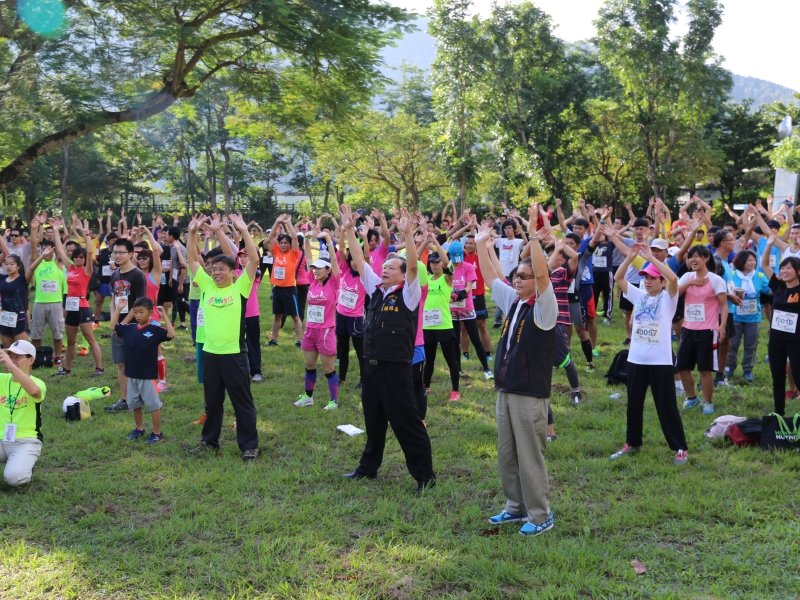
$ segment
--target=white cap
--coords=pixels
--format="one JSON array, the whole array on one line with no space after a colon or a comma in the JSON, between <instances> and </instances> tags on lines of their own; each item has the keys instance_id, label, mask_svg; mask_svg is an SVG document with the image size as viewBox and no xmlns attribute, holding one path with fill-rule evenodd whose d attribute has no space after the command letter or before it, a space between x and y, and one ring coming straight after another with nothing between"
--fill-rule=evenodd
<instances>
[{"instance_id":1,"label":"white cap","mask_svg":"<svg viewBox=\"0 0 800 600\"><path fill-rule=\"evenodd\" d=\"M319 258L313 262L310 266L310 267L315 268L331 268L331 263L320 258Z\"/></svg>"},{"instance_id":2,"label":"white cap","mask_svg":"<svg viewBox=\"0 0 800 600\"><path fill-rule=\"evenodd\" d=\"M25 340L17 340L8 348L8 352L10 352L19 355L27 355L35 358L36 354L36 349L33 344Z\"/></svg>"}]
</instances>

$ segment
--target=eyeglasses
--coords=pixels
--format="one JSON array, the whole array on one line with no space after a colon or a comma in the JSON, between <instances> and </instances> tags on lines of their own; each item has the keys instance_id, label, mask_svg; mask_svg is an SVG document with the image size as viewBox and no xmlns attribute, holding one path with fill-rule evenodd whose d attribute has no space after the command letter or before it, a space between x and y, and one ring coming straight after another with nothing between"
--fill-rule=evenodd
<instances>
[{"instance_id":1,"label":"eyeglasses","mask_svg":"<svg viewBox=\"0 0 800 600\"><path fill-rule=\"evenodd\" d=\"M116 250L111 253L114 255L125 255L130 253L127 251L116 251Z\"/></svg>"},{"instance_id":2,"label":"eyeglasses","mask_svg":"<svg viewBox=\"0 0 800 600\"><path fill-rule=\"evenodd\" d=\"M11 352L9 352L8 355L10 357L12 361L16 361L25 358L32 358L31 356L26 354L22 355Z\"/></svg>"},{"instance_id":3,"label":"eyeglasses","mask_svg":"<svg viewBox=\"0 0 800 600\"><path fill-rule=\"evenodd\" d=\"M10 234L10 237L14 238L19 237L21 236L18 234Z\"/></svg>"},{"instance_id":4,"label":"eyeglasses","mask_svg":"<svg viewBox=\"0 0 800 600\"><path fill-rule=\"evenodd\" d=\"M515 279L519 279L525 281L535 279L535 274L517 273L514 276Z\"/></svg>"}]
</instances>

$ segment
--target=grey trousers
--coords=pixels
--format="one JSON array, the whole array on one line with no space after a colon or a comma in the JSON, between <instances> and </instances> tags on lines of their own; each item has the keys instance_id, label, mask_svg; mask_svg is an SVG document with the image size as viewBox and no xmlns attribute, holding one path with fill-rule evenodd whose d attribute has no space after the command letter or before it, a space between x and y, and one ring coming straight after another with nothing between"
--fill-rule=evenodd
<instances>
[{"instance_id":1,"label":"grey trousers","mask_svg":"<svg viewBox=\"0 0 800 600\"><path fill-rule=\"evenodd\" d=\"M507 500L505 510L514 515L526 514L531 523L539 525L550 518L550 499L548 474L544 456L546 443L549 401L545 398L539 398L499 392L496 404L496 415L498 430L498 468L504 491Z\"/></svg>"},{"instance_id":2,"label":"grey trousers","mask_svg":"<svg viewBox=\"0 0 800 600\"><path fill-rule=\"evenodd\" d=\"M744 337L744 351L742 363L743 370L746 372L752 371L754 367L758 342L760 323L752 323L734 322L735 334L730 340L730 348L727 360L727 367L730 371L734 371L737 365L739 345Z\"/></svg>"},{"instance_id":3,"label":"grey trousers","mask_svg":"<svg viewBox=\"0 0 800 600\"><path fill-rule=\"evenodd\" d=\"M0 463L5 463L4 479L10 486L17 487L26 484L31 480L33 468L41 452L43 442L34 438L19 438L14 442L0 442Z\"/></svg>"}]
</instances>

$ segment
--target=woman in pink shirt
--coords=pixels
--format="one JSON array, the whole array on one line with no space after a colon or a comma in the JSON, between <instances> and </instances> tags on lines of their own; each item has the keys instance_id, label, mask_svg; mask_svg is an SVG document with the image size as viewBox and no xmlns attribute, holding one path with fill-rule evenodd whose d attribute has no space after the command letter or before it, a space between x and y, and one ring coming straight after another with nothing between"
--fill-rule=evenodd
<instances>
[{"instance_id":1,"label":"woman in pink shirt","mask_svg":"<svg viewBox=\"0 0 800 600\"><path fill-rule=\"evenodd\" d=\"M358 273L352 266L352 258L349 249L339 250L336 254L339 273L339 289L336 313L336 322L337 358L339 362L339 383L344 384L348 375L349 363L350 339L356 353L360 369L359 373L363 372L364 305L366 296L366 291ZM356 389L361 389L360 379ZM358 253L363 250L358 248Z\"/></svg>"},{"instance_id":2,"label":"woman in pink shirt","mask_svg":"<svg viewBox=\"0 0 800 600\"><path fill-rule=\"evenodd\" d=\"M263 275L259 268L256 273L247 302L245 312L245 321L246 341L248 352L248 360L252 382L262 382L261 363L260 326L260 307L257 293ZM249 261L246 251L240 250L237 256L240 267L237 271L238 276L246 268Z\"/></svg>"},{"instance_id":3,"label":"woman in pink shirt","mask_svg":"<svg viewBox=\"0 0 800 600\"><path fill-rule=\"evenodd\" d=\"M321 360L330 393L330 400L324 409L329 410L338 408L338 395L339 381L335 370L336 350L335 328L336 302L339 289L339 272L338 265L318 258L310 265L313 276L308 292L308 308L305 324L305 331L301 344L305 359L306 371L304 392L294 404L299 407L314 405L313 395L317 373L317 361ZM329 246L332 242L329 233L321 233L316 229L307 235L304 242L306 257L311 255L310 237L316 237L324 240Z\"/></svg>"}]
</instances>

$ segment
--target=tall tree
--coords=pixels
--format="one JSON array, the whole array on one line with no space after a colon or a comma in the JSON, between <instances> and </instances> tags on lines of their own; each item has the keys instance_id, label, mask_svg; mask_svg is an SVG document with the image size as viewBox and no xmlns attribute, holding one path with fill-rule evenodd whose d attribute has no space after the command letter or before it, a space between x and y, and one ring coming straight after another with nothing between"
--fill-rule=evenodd
<instances>
[{"instance_id":1,"label":"tall tree","mask_svg":"<svg viewBox=\"0 0 800 600\"><path fill-rule=\"evenodd\" d=\"M607 0L595 22L597 29L596 43L601 61L622 88L620 102L638 131L647 162L647 177L654 196L661 197L679 165L675 159L683 147L683 157L707 154L710 145L703 134L706 124L725 99L732 85L731 77L720 65L721 59L713 53L712 42L714 34L722 19L722 7L717 0L690 0L685 4L688 20L688 31L682 36L676 36L672 28L676 21L675 10L679 0Z\"/></svg>"},{"instance_id":2,"label":"tall tree","mask_svg":"<svg viewBox=\"0 0 800 600\"><path fill-rule=\"evenodd\" d=\"M403 60L399 68L400 74L400 80L389 86L384 95L383 104L387 113L391 116L401 112L414 116L420 124L427 126L435 121L432 94L425 72L420 68Z\"/></svg>"}]
</instances>

